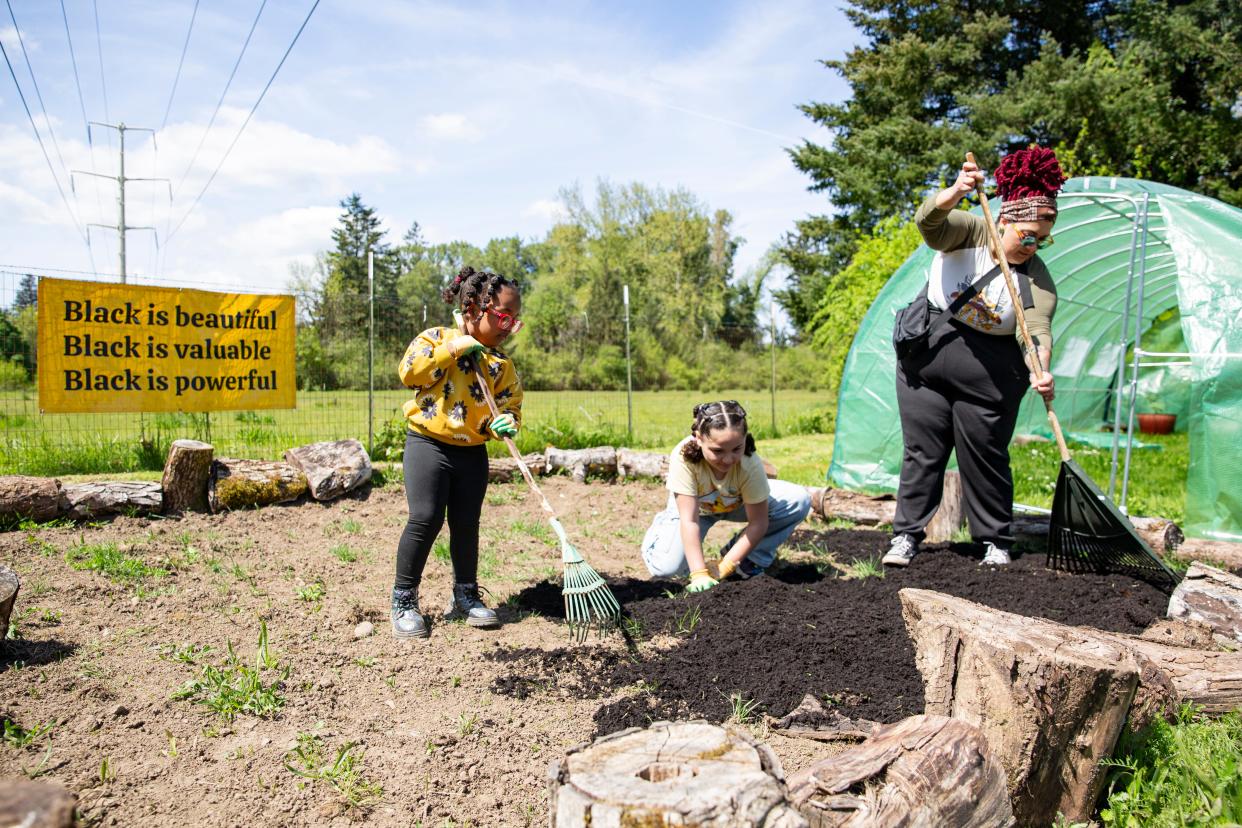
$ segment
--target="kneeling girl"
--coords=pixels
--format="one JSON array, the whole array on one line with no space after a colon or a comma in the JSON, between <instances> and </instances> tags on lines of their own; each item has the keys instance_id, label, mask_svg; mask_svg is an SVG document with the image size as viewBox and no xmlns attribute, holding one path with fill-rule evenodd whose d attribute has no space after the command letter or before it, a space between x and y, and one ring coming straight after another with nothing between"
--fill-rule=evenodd
<instances>
[{"instance_id":1,"label":"kneeling girl","mask_svg":"<svg viewBox=\"0 0 1242 828\"><path fill-rule=\"evenodd\" d=\"M809 512L810 500L805 487L778 480L769 481L748 429L745 409L734 400L697 404L690 436L680 442L671 454L667 485L670 494L667 509L656 515L642 543L642 557L653 577L690 576L689 592L700 592L733 575L744 579L764 572L775 560L777 549ZM710 528L721 520L746 524L729 542L717 567L708 568L701 545Z\"/></svg>"}]
</instances>

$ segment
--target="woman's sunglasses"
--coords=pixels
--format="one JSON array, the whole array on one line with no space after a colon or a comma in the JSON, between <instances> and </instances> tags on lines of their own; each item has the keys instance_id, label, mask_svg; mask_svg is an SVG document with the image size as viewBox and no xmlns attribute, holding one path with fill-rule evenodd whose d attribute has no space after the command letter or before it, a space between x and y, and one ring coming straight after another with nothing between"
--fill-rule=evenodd
<instances>
[{"instance_id":1,"label":"woman's sunglasses","mask_svg":"<svg viewBox=\"0 0 1242 828\"><path fill-rule=\"evenodd\" d=\"M514 314L498 310L489 306L484 309L494 317L499 328L504 331L509 331L516 332L522 328L523 322Z\"/></svg>"},{"instance_id":2,"label":"woman's sunglasses","mask_svg":"<svg viewBox=\"0 0 1242 828\"><path fill-rule=\"evenodd\" d=\"M1052 245L1054 241L1051 234L1041 237L1034 231L1018 229L1015 228L1021 246L1028 248L1035 247L1038 249L1043 249Z\"/></svg>"}]
</instances>

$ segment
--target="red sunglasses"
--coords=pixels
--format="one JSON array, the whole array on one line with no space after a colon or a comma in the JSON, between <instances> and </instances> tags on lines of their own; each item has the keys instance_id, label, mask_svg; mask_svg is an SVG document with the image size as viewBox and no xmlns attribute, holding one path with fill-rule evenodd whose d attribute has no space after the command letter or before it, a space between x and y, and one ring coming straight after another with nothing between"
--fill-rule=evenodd
<instances>
[{"instance_id":1,"label":"red sunglasses","mask_svg":"<svg viewBox=\"0 0 1242 828\"><path fill-rule=\"evenodd\" d=\"M521 329L523 323L516 315L487 306L485 310L496 318L497 324L500 329L504 331L511 331L515 332Z\"/></svg>"}]
</instances>

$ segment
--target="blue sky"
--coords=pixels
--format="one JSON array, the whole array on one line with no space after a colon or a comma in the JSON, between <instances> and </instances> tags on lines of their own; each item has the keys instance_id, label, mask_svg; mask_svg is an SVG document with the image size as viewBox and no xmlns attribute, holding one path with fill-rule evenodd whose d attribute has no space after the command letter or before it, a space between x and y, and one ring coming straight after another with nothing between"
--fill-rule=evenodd
<instances>
[{"instance_id":1,"label":"blue sky","mask_svg":"<svg viewBox=\"0 0 1242 828\"><path fill-rule=\"evenodd\" d=\"M129 233L130 274L205 285L282 287L295 267L329 246L341 198L355 191L381 215L394 243L415 220L431 242L461 239L481 245L495 236L542 237L556 219L559 190L578 183L589 193L597 179L688 189L712 209L728 209L746 243L738 253L739 270L751 266L799 217L830 208L824 196L807 192L808 179L792 167L785 150L805 138L824 143L829 138L795 108L801 102L843 100L849 88L819 61L841 57L859 38L837 6L790 0L759 3L441 3L322 0L262 104L198 204L191 209L314 1L268 2L212 130L204 132L261 3L201 0L174 95L173 88L194 0L98 0L99 41L90 0L64 0L70 38L57 1L10 0L48 115L43 115L7 8L0 9L0 36L78 222L116 223L116 184L79 176L71 193L66 168L116 174L116 137L99 130L90 147L82 118L158 129L154 146L149 133L128 134L126 175L170 178L176 193L171 206L166 185L129 184L127 223L157 226L163 248L157 253L151 232ZM7 69L0 64L0 268L117 271L116 233L91 229L94 262L58 193ZM68 47L71 37L82 91L80 104Z\"/></svg>"}]
</instances>

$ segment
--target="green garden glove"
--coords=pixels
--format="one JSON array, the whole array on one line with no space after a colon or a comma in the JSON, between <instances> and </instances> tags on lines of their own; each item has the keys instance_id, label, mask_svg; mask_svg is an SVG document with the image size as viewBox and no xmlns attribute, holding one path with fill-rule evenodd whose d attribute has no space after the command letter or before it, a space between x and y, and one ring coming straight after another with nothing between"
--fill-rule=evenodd
<instances>
[{"instance_id":1,"label":"green garden glove","mask_svg":"<svg viewBox=\"0 0 1242 828\"><path fill-rule=\"evenodd\" d=\"M447 346L454 358L459 358L477 353L483 350L484 345L472 336L468 335L463 335L447 341Z\"/></svg>"},{"instance_id":2,"label":"green garden glove","mask_svg":"<svg viewBox=\"0 0 1242 828\"><path fill-rule=\"evenodd\" d=\"M518 428L512 415L507 413L502 413L489 423L489 430L498 437L505 438L511 438L517 434Z\"/></svg>"},{"instance_id":3,"label":"green garden glove","mask_svg":"<svg viewBox=\"0 0 1242 828\"><path fill-rule=\"evenodd\" d=\"M715 579L711 577L706 568L692 571L689 576L690 580L688 585L686 591L692 593L698 593L709 589L720 583Z\"/></svg>"}]
</instances>

